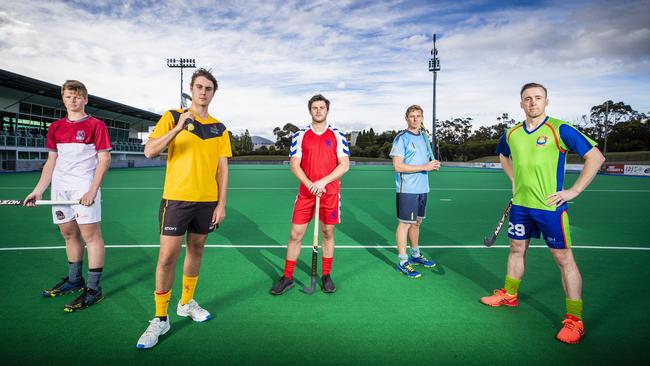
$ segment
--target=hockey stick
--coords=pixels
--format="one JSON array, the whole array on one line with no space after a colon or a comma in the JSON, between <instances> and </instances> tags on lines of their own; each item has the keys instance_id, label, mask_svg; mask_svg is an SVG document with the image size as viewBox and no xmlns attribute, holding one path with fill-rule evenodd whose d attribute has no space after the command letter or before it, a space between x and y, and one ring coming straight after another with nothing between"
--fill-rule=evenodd
<instances>
[{"instance_id":1,"label":"hockey stick","mask_svg":"<svg viewBox=\"0 0 650 366\"><path fill-rule=\"evenodd\" d=\"M45 205L73 205L80 204L79 200L60 201L46 200L36 200L32 202L34 202L36 206ZM0 200L0 206L23 206L25 202L24 200Z\"/></svg>"},{"instance_id":2,"label":"hockey stick","mask_svg":"<svg viewBox=\"0 0 650 366\"><path fill-rule=\"evenodd\" d=\"M488 247L492 246L496 240L497 237L505 221L508 216L512 206L512 200L510 200L501 217L495 229L490 238L486 237L484 239L484 245Z\"/></svg>"},{"instance_id":3,"label":"hockey stick","mask_svg":"<svg viewBox=\"0 0 650 366\"><path fill-rule=\"evenodd\" d=\"M426 144L430 160L432 161L435 160L434 154L432 150L431 143L431 141L425 131L423 127L421 130L421 135L424 139Z\"/></svg>"},{"instance_id":4,"label":"hockey stick","mask_svg":"<svg viewBox=\"0 0 650 366\"><path fill-rule=\"evenodd\" d=\"M317 279L317 269L318 247L318 240L319 220L320 222L319 215L320 197L316 195L316 201L314 219L314 231L313 242L312 255L311 278L310 287L303 287L303 292L307 294L312 294L315 292Z\"/></svg>"}]
</instances>

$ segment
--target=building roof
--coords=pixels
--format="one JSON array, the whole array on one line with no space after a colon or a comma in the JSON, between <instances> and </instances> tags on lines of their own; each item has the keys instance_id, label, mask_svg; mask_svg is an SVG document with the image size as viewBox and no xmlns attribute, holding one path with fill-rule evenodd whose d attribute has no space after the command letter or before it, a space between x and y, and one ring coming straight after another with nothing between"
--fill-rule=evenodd
<instances>
[{"instance_id":1,"label":"building roof","mask_svg":"<svg viewBox=\"0 0 650 366\"><path fill-rule=\"evenodd\" d=\"M61 87L56 85L4 70L0 68L0 86L18 90L24 92L48 97L60 100L61 96ZM93 95L89 95L88 106L99 109L154 122L159 121L160 115L155 113L140 109L99 97Z\"/></svg>"}]
</instances>

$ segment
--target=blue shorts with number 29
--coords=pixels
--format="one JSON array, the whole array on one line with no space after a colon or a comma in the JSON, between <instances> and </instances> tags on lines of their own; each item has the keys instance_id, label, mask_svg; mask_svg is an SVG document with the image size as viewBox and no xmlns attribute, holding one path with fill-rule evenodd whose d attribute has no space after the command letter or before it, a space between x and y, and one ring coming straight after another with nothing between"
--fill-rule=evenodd
<instances>
[{"instance_id":1,"label":"blue shorts with number 29","mask_svg":"<svg viewBox=\"0 0 650 366\"><path fill-rule=\"evenodd\" d=\"M531 239L531 237L539 238L542 233L548 247L555 249L565 249L571 247L571 239L569 227L569 217L566 210L549 211L513 205L510 214L510 218L508 226L508 234L509 238L519 240Z\"/></svg>"}]
</instances>

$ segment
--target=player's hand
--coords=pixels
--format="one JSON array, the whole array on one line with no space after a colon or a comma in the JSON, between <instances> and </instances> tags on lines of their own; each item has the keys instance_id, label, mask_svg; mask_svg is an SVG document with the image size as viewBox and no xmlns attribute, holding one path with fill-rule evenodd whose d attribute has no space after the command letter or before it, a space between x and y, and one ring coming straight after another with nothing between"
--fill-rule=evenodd
<instances>
[{"instance_id":1,"label":"player's hand","mask_svg":"<svg viewBox=\"0 0 650 366\"><path fill-rule=\"evenodd\" d=\"M34 207L36 206L35 201L37 200L41 200L42 198L42 193L40 193L33 191L25 197L23 205L25 207Z\"/></svg>"},{"instance_id":2,"label":"player's hand","mask_svg":"<svg viewBox=\"0 0 650 366\"><path fill-rule=\"evenodd\" d=\"M318 181L312 183L312 185L308 187L310 192L314 195L319 197L326 192L326 191L325 187L328 183L322 180L318 180Z\"/></svg>"},{"instance_id":3,"label":"player's hand","mask_svg":"<svg viewBox=\"0 0 650 366\"><path fill-rule=\"evenodd\" d=\"M222 205L217 205L213 213L211 223L213 225L219 224L224 221L224 220L226 216L225 207L220 206Z\"/></svg>"},{"instance_id":4,"label":"player's hand","mask_svg":"<svg viewBox=\"0 0 650 366\"><path fill-rule=\"evenodd\" d=\"M439 169L441 165L440 161L436 160L433 160L428 163L427 162L426 169L427 171L438 170L440 170Z\"/></svg>"},{"instance_id":5,"label":"player's hand","mask_svg":"<svg viewBox=\"0 0 650 366\"><path fill-rule=\"evenodd\" d=\"M174 126L174 130L178 131L179 133L185 126L185 120L189 118L193 121L194 121L194 115L188 110L188 111L183 113L179 116L178 123Z\"/></svg>"},{"instance_id":6,"label":"player's hand","mask_svg":"<svg viewBox=\"0 0 650 366\"><path fill-rule=\"evenodd\" d=\"M96 196L96 192L90 191L88 191L82 196L80 200L80 204L86 206L91 206L94 202Z\"/></svg>"},{"instance_id":7,"label":"player's hand","mask_svg":"<svg viewBox=\"0 0 650 366\"><path fill-rule=\"evenodd\" d=\"M547 196L546 204L549 206L559 206L573 199L579 195L579 193L571 188L567 190L563 190Z\"/></svg>"}]
</instances>

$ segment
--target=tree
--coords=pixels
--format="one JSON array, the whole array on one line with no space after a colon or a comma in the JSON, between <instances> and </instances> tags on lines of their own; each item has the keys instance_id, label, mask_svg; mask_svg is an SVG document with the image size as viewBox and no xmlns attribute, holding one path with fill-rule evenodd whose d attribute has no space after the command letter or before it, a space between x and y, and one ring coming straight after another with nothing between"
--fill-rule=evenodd
<instances>
[{"instance_id":1,"label":"tree","mask_svg":"<svg viewBox=\"0 0 650 366\"><path fill-rule=\"evenodd\" d=\"M254 145L253 144L252 139L250 135L248 130L246 129L244 134L240 137L239 146L239 150L240 154L250 154L253 150Z\"/></svg>"},{"instance_id":2,"label":"tree","mask_svg":"<svg viewBox=\"0 0 650 366\"><path fill-rule=\"evenodd\" d=\"M282 128L282 129L278 127L274 128L273 133L276 137L276 141L275 146L280 150L287 150L290 148L292 135L300 129L298 127L290 123L286 123Z\"/></svg>"},{"instance_id":3,"label":"tree","mask_svg":"<svg viewBox=\"0 0 650 366\"><path fill-rule=\"evenodd\" d=\"M593 106L590 111L590 119L592 127L590 131L595 139L603 143L603 149L605 153L607 149L607 136L615 125L618 123L628 121L634 118L639 114L623 102L614 103L610 100L609 100L600 105Z\"/></svg>"},{"instance_id":4,"label":"tree","mask_svg":"<svg viewBox=\"0 0 650 366\"><path fill-rule=\"evenodd\" d=\"M439 127L437 134L440 141L450 144L459 145L467 141L471 133L472 123L472 118L454 118L451 120L446 120L439 123Z\"/></svg>"}]
</instances>

